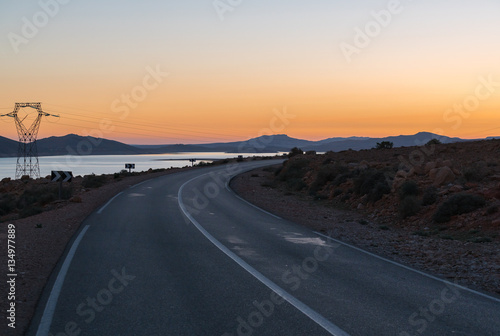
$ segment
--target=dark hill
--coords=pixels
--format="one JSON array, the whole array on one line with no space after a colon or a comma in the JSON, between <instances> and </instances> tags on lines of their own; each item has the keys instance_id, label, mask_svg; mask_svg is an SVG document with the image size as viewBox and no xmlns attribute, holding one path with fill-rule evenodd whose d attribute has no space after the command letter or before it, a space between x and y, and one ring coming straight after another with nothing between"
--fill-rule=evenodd
<instances>
[{"instance_id":1,"label":"dark hill","mask_svg":"<svg viewBox=\"0 0 500 336\"><path fill-rule=\"evenodd\" d=\"M0 136L0 157L8 157L17 156L17 150L18 142L5 137Z\"/></svg>"},{"instance_id":2,"label":"dark hill","mask_svg":"<svg viewBox=\"0 0 500 336\"><path fill-rule=\"evenodd\" d=\"M159 154L185 152L217 152L240 153L266 153L287 152L294 147L298 147L305 151L312 150L319 152L332 151L336 152L349 149L357 150L374 148L378 142L386 141L393 142L394 147L403 147L423 145L432 139L438 139L443 143L467 141L459 138L452 138L427 132L421 132L414 135L404 135L379 138L352 137L346 138L331 138L319 141L314 141L292 138L284 134L276 135L266 135L244 141L221 143L201 144L146 145L134 146L111 140L80 136L73 134L60 137L51 137L38 140L38 152L40 156L64 155L68 154L77 155L122 155L145 154ZM0 137L0 157L11 157L17 155L17 142L4 137Z\"/></svg>"},{"instance_id":3,"label":"dark hill","mask_svg":"<svg viewBox=\"0 0 500 336\"><path fill-rule=\"evenodd\" d=\"M74 155L119 155L142 154L143 151L135 147L121 143L116 141L99 138L89 137L84 137L73 134L60 137L51 137L43 139L37 141L38 153L40 156L63 155L69 154Z\"/></svg>"}]
</instances>

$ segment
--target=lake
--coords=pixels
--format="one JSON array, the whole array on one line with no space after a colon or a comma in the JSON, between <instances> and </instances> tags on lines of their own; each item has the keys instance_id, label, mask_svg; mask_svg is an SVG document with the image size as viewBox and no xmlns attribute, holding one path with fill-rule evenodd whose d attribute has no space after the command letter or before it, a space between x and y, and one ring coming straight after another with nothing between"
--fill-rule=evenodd
<instances>
[{"instance_id":1,"label":"lake","mask_svg":"<svg viewBox=\"0 0 500 336\"><path fill-rule=\"evenodd\" d=\"M144 155L100 155L78 156L64 155L66 156L39 156L40 176L43 177L50 175L52 170L56 170L73 171L73 176L93 174L112 174L125 169L125 163L131 163L135 164L135 172L146 171L150 168L154 169L191 166L189 159L197 159L196 164L201 161L210 162L217 159L234 158L243 155L243 157L262 156L275 156L276 153L225 153L217 152L215 153L186 153L166 154ZM15 178L15 174L17 158L0 158L0 179L6 177ZM280 155L285 153L277 153Z\"/></svg>"}]
</instances>

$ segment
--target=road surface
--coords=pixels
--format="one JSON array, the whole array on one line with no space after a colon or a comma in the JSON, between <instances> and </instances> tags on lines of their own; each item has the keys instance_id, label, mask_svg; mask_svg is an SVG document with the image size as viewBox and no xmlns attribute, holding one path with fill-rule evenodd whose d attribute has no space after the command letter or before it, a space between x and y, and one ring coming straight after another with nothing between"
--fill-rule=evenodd
<instances>
[{"instance_id":1,"label":"road surface","mask_svg":"<svg viewBox=\"0 0 500 336\"><path fill-rule=\"evenodd\" d=\"M276 162L272 161L257 161L187 171L150 180L128 188L86 219L46 289L28 334L41 336L86 335L212 335L219 336L242 335L398 335L500 335L500 300L444 281L381 258L323 236L308 229L265 212L238 198L226 185L231 177L240 172Z\"/></svg>"}]
</instances>

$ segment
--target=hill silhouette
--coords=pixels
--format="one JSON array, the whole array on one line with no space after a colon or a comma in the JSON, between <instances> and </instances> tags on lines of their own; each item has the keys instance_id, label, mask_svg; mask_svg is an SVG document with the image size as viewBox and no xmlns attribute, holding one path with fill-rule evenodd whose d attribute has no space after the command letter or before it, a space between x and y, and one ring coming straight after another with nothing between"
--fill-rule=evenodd
<instances>
[{"instance_id":1,"label":"hill silhouette","mask_svg":"<svg viewBox=\"0 0 500 336\"><path fill-rule=\"evenodd\" d=\"M285 134L273 135L266 135L242 141L222 143L198 144L141 145L134 146L111 140L69 134L64 136L44 138L37 141L38 151L39 156L49 156L70 154L75 155L122 155L175 153L184 152L217 152L240 153L266 153L287 152L294 147L298 147L306 151L312 151L323 152L332 151L336 152L349 149L358 150L374 148L378 142L387 141L393 142L394 147L402 147L422 145L433 139L438 139L443 143L449 143L467 141L459 138L452 138L427 132L420 132L413 135L407 135L391 136L382 138L350 137L344 138L338 137L315 141L293 138ZM18 142L4 137L0 137L0 157L11 157L17 155Z\"/></svg>"}]
</instances>

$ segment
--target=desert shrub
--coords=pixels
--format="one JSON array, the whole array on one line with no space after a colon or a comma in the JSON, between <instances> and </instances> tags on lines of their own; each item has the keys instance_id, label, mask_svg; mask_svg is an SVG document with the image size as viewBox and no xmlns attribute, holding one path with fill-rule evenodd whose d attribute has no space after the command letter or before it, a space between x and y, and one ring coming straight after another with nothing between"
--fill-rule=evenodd
<instances>
[{"instance_id":1,"label":"desert shrub","mask_svg":"<svg viewBox=\"0 0 500 336\"><path fill-rule=\"evenodd\" d=\"M437 190L435 187L431 186L432 187L428 187L424 192L422 199L422 205L425 206L431 205L435 203L436 203L437 199L438 199Z\"/></svg>"},{"instance_id":2,"label":"desert shrub","mask_svg":"<svg viewBox=\"0 0 500 336\"><path fill-rule=\"evenodd\" d=\"M340 174L336 176L332 183L332 185L337 186L341 185L341 184L346 182L348 179L349 178L353 176L349 173L344 173L346 174Z\"/></svg>"},{"instance_id":3,"label":"desert shrub","mask_svg":"<svg viewBox=\"0 0 500 336\"><path fill-rule=\"evenodd\" d=\"M316 151L312 150L308 151L307 150L305 154L308 155L315 155L318 153Z\"/></svg>"},{"instance_id":4,"label":"desert shrub","mask_svg":"<svg viewBox=\"0 0 500 336\"><path fill-rule=\"evenodd\" d=\"M339 195L343 194L343 190L341 189L335 189L333 195L335 197L339 196Z\"/></svg>"},{"instance_id":5,"label":"desert shrub","mask_svg":"<svg viewBox=\"0 0 500 336\"><path fill-rule=\"evenodd\" d=\"M384 173L379 171L371 170L367 170L359 175L354 181L354 192L359 195L368 195L368 202L375 202L381 199L384 194L390 193L390 187L387 182Z\"/></svg>"},{"instance_id":6,"label":"desert shrub","mask_svg":"<svg viewBox=\"0 0 500 336\"><path fill-rule=\"evenodd\" d=\"M283 181L287 181L293 179L302 179L307 171L310 161L304 158L300 158L298 159L290 160L286 161L285 165L278 174L278 178Z\"/></svg>"},{"instance_id":7,"label":"desert shrub","mask_svg":"<svg viewBox=\"0 0 500 336\"><path fill-rule=\"evenodd\" d=\"M56 183L55 185L35 186L25 190L18 200L17 205L17 209L24 210L35 205L43 206L52 202L59 198L59 187ZM63 187L61 191L61 195L62 199L69 199L72 195L72 189L69 187Z\"/></svg>"},{"instance_id":8,"label":"desert shrub","mask_svg":"<svg viewBox=\"0 0 500 336\"><path fill-rule=\"evenodd\" d=\"M19 212L19 216L20 218L24 218L28 217L33 216L42 212L43 212L43 208L38 206L28 206L30 207L26 207Z\"/></svg>"},{"instance_id":9,"label":"desert shrub","mask_svg":"<svg viewBox=\"0 0 500 336\"><path fill-rule=\"evenodd\" d=\"M57 187L53 188L46 186L37 186L25 190L18 200L17 207L20 209L25 209L30 207L35 204L42 205L42 206L54 201L58 198L58 192Z\"/></svg>"},{"instance_id":10,"label":"desert shrub","mask_svg":"<svg viewBox=\"0 0 500 336\"><path fill-rule=\"evenodd\" d=\"M16 201L15 197L11 194L1 194L0 197L0 216L6 215L7 214L14 210L16 206Z\"/></svg>"},{"instance_id":11,"label":"desert shrub","mask_svg":"<svg viewBox=\"0 0 500 336\"><path fill-rule=\"evenodd\" d=\"M379 181L368 195L368 201L373 203L378 201L379 200L383 197L383 195L391 193L391 189L386 180L383 181Z\"/></svg>"},{"instance_id":12,"label":"desert shrub","mask_svg":"<svg viewBox=\"0 0 500 336\"><path fill-rule=\"evenodd\" d=\"M477 237L467 240L474 243L486 243L494 241L491 238L487 237Z\"/></svg>"},{"instance_id":13,"label":"desert shrub","mask_svg":"<svg viewBox=\"0 0 500 336\"><path fill-rule=\"evenodd\" d=\"M416 196L412 195L409 195L402 199L399 206L399 212L400 216L404 219L408 217L410 217L417 214L420 210L421 204L419 200Z\"/></svg>"},{"instance_id":14,"label":"desert shrub","mask_svg":"<svg viewBox=\"0 0 500 336\"><path fill-rule=\"evenodd\" d=\"M375 148L378 149L389 149L393 148L393 142L385 141L380 142L382 143L377 143Z\"/></svg>"},{"instance_id":15,"label":"desert shrub","mask_svg":"<svg viewBox=\"0 0 500 336\"><path fill-rule=\"evenodd\" d=\"M471 212L484 206L485 205L485 201L483 197L477 195L467 194L457 194L452 196L448 199L439 207L437 211L434 215L434 222L441 223L448 222L452 216Z\"/></svg>"},{"instance_id":16,"label":"desert shrub","mask_svg":"<svg viewBox=\"0 0 500 336\"><path fill-rule=\"evenodd\" d=\"M488 174L488 170L489 170L486 162L482 161L483 162L477 162L468 167L464 168L462 172L464 179L468 182L479 182L483 180Z\"/></svg>"},{"instance_id":17,"label":"desert shrub","mask_svg":"<svg viewBox=\"0 0 500 336\"><path fill-rule=\"evenodd\" d=\"M300 191L307 187L307 184L301 179L303 178L293 178L287 180L287 187L292 190L295 191Z\"/></svg>"},{"instance_id":18,"label":"desert shrub","mask_svg":"<svg viewBox=\"0 0 500 336\"><path fill-rule=\"evenodd\" d=\"M488 208L486 212L486 214L491 215L496 213L500 210L499 209L498 205L493 205L489 207Z\"/></svg>"},{"instance_id":19,"label":"desert shrub","mask_svg":"<svg viewBox=\"0 0 500 336\"><path fill-rule=\"evenodd\" d=\"M351 194L346 194L342 196L340 200L340 201L345 203L346 202L349 200L350 200L351 196Z\"/></svg>"},{"instance_id":20,"label":"desert shrub","mask_svg":"<svg viewBox=\"0 0 500 336\"><path fill-rule=\"evenodd\" d=\"M328 158L324 160L322 164L325 165L327 165L333 162L333 159L332 158Z\"/></svg>"},{"instance_id":21,"label":"desert shrub","mask_svg":"<svg viewBox=\"0 0 500 336\"><path fill-rule=\"evenodd\" d=\"M472 168L467 168L463 170L463 176L467 182L471 182L478 181L478 182L482 180L482 178L478 173L477 171Z\"/></svg>"},{"instance_id":22,"label":"desert shrub","mask_svg":"<svg viewBox=\"0 0 500 336\"><path fill-rule=\"evenodd\" d=\"M329 165L325 166L322 166L319 170L316 177L315 181L311 185L308 192L312 195L314 195L329 182L333 181L338 175L348 172L348 168L344 166L338 165Z\"/></svg>"},{"instance_id":23,"label":"desert shrub","mask_svg":"<svg viewBox=\"0 0 500 336\"><path fill-rule=\"evenodd\" d=\"M73 189L70 187L63 187L61 191L61 198L64 200L70 199L72 197L73 193ZM56 192L55 192L58 198L59 194L58 187L56 187Z\"/></svg>"},{"instance_id":24,"label":"desert shrub","mask_svg":"<svg viewBox=\"0 0 500 336\"><path fill-rule=\"evenodd\" d=\"M261 186L264 187L272 188L274 188L272 189L277 188L277 182L273 180L269 181L265 181L261 183Z\"/></svg>"},{"instance_id":25,"label":"desert shrub","mask_svg":"<svg viewBox=\"0 0 500 336\"><path fill-rule=\"evenodd\" d=\"M267 167L263 168L263 171L271 173L275 173L276 172L276 168L271 166L272 167Z\"/></svg>"},{"instance_id":26,"label":"desert shrub","mask_svg":"<svg viewBox=\"0 0 500 336\"><path fill-rule=\"evenodd\" d=\"M427 146L434 145L442 144L442 142L438 139L432 139L426 143Z\"/></svg>"},{"instance_id":27,"label":"desert shrub","mask_svg":"<svg viewBox=\"0 0 500 336\"><path fill-rule=\"evenodd\" d=\"M107 176L103 175L98 176L94 174L90 174L92 175L85 175L82 182L82 186L85 188L98 188L104 185L106 181L106 177Z\"/></svg>"},{"instance_id":28,"label":"desert shrub","mask_svg":"<svg viewBox=\"0 0 500 336\"><path fill-rule=\"evenodd\" d=\"M415 181L405 181L401 186L399 189L399 194L400 200L404 200L407 197L412 196L416 196L419 194L419 190L418 185Z\"/></svg>"},{"instance_id":29,"label":"desert shrub","mask_svg":"<svg viewBox=\"0 0 500 336\"><path fill-rule=\"evenodd\" d=\"M59 189L58 185L45 185L43 186L35 186L25 190L18 200L16 206L19 210L19 214L20 218L23 218L35 215L44 211L42 207L58 199L59 195ZM72 189L68 187L62 189L61 195L63 199L69 199L72 194Z\"/></svg>"},{"instance_id":30,"label":"desert shrub","mask_svg":"<svg viewBox=\"0 0 500 336\"><path fill-rule=\"evenodd\" d=\"M383 174L376 172L375 173L373 170L369 170L363 173L354 180L354 191L356 194L363 195L368 194L375 185L377 181L383 177Z\"/></svg>"},{"instance_id":31,"label":"desert shrub","mask_svg":"<svg viewBox=\"0 0 500 336\"><path fill-rule=\"evenodd\" d=\"M288 155L289 158L291 158L295 156L304 154L303 150L297 147L293 147L295 148L292 148Z\"/></svg>"}]
</instances>

